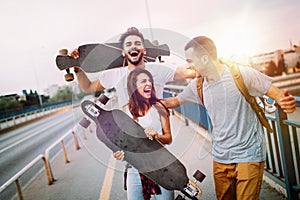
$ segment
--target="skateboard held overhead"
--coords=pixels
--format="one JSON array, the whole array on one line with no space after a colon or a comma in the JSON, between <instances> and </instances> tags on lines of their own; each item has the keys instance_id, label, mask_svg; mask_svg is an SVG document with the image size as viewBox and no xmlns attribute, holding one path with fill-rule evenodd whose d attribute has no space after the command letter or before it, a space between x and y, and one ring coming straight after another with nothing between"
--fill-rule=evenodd
<instances>
[{"instance_id":1,"label":"skateboard held overhead","mask_svg":"<svg viewBox=\"0 0 300 200\"><path fill-rule=\"evenodd\" d=\"M197 185L197 181L202 182L205 177L198 169L193 176L196 180L191 180L187 175L185 166L157 140L149 140L145 134L143 128L125 113L117 109L109 110L105 110L92 101L86 100L81 103L81 107L86 116L96 124L96 132L98 139L114 152L121 150L125 152L124 160L125 160L143 174L161 186L168 190L178 190L182 192L183 196L179 195L176 199L183 199L187 197L194 200L199 199L196 197L202 193L201 188ZM81 121L81 123L85 128L89 125L88 120ZM101 95L100 101L106 101L108 100Z\"/></svg>"},{"instance_id":2,"label":"skateboard held overhead","mask_svg":"<svg viewBox=\"0 0 300 200\"><path fill-rule=\"evenodd\" d=\"M100 44L89 44L83 45L78 47L79 57L78 59L75 59L69 56L68 57L68 52L66 49L60 50L59 54L56 58L56 64L59 70L66 70L67 74L65 76L66 81L72 81L74 78L73 74L70 73L70 68L75 66L79 66L83 70L88 73L92 73L101 71L107 69L123 66L125 63L122 54L122 43L102 43ZM144 56L148 62L154 62L158 58L162 56L170 56L170 50L167 44L159 45L153 45L150 41L146 39L145 42L145 47L147 51L147 55Z\"/></svg>"}]
</instances>

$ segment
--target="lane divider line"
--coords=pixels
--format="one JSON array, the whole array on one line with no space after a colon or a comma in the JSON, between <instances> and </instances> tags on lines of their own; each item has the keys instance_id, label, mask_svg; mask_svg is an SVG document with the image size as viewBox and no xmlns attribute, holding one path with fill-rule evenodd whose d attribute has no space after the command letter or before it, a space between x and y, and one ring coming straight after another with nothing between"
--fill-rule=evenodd
<instances>
[{"instance_id":1,"label":"lane divider line","mask_svg":"<svg viewBox=\"0 0 300 200\"><path fill-rule=\"evenodd\" d=\"M42 132L47 130L52 127L57 125L57 123L53 123L45 127L42 127L44 128L37 130L39 131L34 132L31 134L21 139L16 142L13 142L15 143L8 145L10 146L7 146L2 149L0 149L0 154L4 152L5 151L9 150L9 149L14 147L27 140L41 133ZM66 117L64 118L63 119L63 120L68 118Z\"/></svg>"},{"instance_id":2,"label":"lane divider line","mask_svg":"<svg viewBox=\"0 0 300 200\"><path fill-rule=\"evenodd\" d=\"M111 188L112 186L112 182L114 174L115 164L116 164L116 160L113 156L112 154L111 154L105 175L105 176L101 190L99 200L109 200Z\"/></svg>"}]
</instances>

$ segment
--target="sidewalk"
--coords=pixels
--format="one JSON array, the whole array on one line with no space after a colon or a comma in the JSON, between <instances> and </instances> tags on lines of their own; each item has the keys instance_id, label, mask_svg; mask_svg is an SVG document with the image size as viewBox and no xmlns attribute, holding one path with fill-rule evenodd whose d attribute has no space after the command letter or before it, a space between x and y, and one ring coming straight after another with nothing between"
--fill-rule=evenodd
<instances>
[{"instance_id":1,"label":"sidewalk","mask_svg":"<svg viewBox=\"0 0 300 200\"><path fill-rule=\"evenodd\" d=\"M104 189L110 191L103 191L109 193L109 196L106 198L102 196L102 199L122 200L126 198L126 191L123 190L123 167L121 162L116 162L112 165L110 159L111 153L107 148L102 146L96 138L94 133L86 132L87 139L83 140L81 132L79 135L81 136L80 143L81 149L76 151L74 146L70 144L67 147L68 157L71 163L65 164L62 153L57 156L51 163L54 176L56 180L51 186L47 185L47 179L44 169L27 187L23 188L24 196L24 200L34 200L38 199L49 200L66 200L70 199L75 200L79 200L88 199L93 200L100 199L101 190L106 183L107 186L107 181L111 181L112 187ZM184 126L178 117L171 116L171 128L181 133L175 136L176 140L170 146L170 150L175 154L180 152L179 158L186 166L189 175L193 174L195 168L200 168L207 176L203 183L199 184L203 191L203 195L199 198L210 200L215 198L212 171L212 159L209 148L210 144L201 136L195 133L189 141L185 141L186 136L180 137L184 134L192 134L196 131L189 126ZM285 198L264 182L262 187L261 196L261 200L281 200ZM196 151L198 157L203 155L200 161L196 159L190 159L194 156ZM112 174L107 180L107 171L112 170ZM199 144L202 143L202 149L199 153ZM189 147L184 146L188 143ZM99 161L100 156L101 160Z\"/></svg>"}]
</instances>

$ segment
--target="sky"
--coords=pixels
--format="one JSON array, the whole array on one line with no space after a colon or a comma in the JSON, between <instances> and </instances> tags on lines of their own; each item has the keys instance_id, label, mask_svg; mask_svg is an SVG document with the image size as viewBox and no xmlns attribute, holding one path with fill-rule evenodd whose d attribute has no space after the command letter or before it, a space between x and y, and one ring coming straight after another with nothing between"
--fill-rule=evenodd
<instances>
[{"instance_id":1,"label":"sky","mask_svg":"<svg viewBox=\"0 0 300 200\"><path fill-rule=\"evenodd\" d=\"M32 89L42 93L45 88L55 84L61 85L66 84L64 80L64 72L58 70L55 64L55 58L59 49L66 48L71 50L83 44L107 42L115 39L128 28L134 26L140 29L149 30L148 39L157 39L161 41L167 37L172 52L176 54L177 50L173 50L173 45L183 49L183 44L179 43L178 37L185 38L191 38L201 35L207 36L214 40L220 57L243 57L273 51L279 49L290 49L290 43L300 45L300 27L299 23L300 15L300 0L294 0L230 0L222 1L212 0L208 1L200 0L88 0L8 0L10 1L0 0L0 56L1 68L0 89L0 96L15 93L21 94L23 89ZM162 36L160 30L171 35Z\"/></svg>"}]
</instances>

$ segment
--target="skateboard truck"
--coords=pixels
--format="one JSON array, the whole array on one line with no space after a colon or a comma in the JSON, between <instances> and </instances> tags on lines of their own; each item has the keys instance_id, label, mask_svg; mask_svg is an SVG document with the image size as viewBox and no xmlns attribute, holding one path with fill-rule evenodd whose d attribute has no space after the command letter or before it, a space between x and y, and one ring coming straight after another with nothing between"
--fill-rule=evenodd
<instances>
[{"instance_id":1,"label":"skateboard truck","mask_svg":"<svg viewBox=\"0 0 300 200\"><path fill-rule=\"evenodd\" d=\"M70 68L68 68L66 70L65 79L68 83L69 82L74 80L74 77L73 73L70 72ZM59 54L61 58L68 58L68 50L66 49L61 49L60 51L59 49Z\"/></svg>"},{"instance_id":2,"label":"skateboard truck","mask_svg":"<svg viewBox=\"0 0 300 200\"><path fill-rule=\"evenodd\" d=\"M202 194L202 192L200 188L197 184L198 181L201 182L205 179L206 175L204 175L201 171L197 170L194 174L193 177L196 179L194 180L195 181L189 180L189 182L186 186L181 192L189 198L194 200L198 199L195 197ZM178 195L175 200L177 200L186 199L180 195Z\"/></svg>"},{"instance_id":3,"label":"skateboard truck","mask_svg":"<svg viewBox=\"0 0 300 200\"><path fill-rule=\"evenodd\" d=\"M86 105L85 109L87 110L87 111L91 116L98 117L100 113L99 113L97 109L91 105ZM85 117L84 117L80 120L79 124L83 127L86 128L91 124L90 120ZM106 95L102 94L98 99L98 101L102 103L104 106L109 100L109 99Z\"/></svg>"},{"instance_id":4,"label":"skateboard truck","mask_svg":"<svg viewBox=\"0 0 300 200\"><path fill-rule=\"evenodd\" d=\"M189 195L188 196L194 197L198 195L199 192L198 191L197 187L195 187L195 186L190 180L189 183L187 185L184 189L185 193Z\"/></svg>"}]
</instances>

